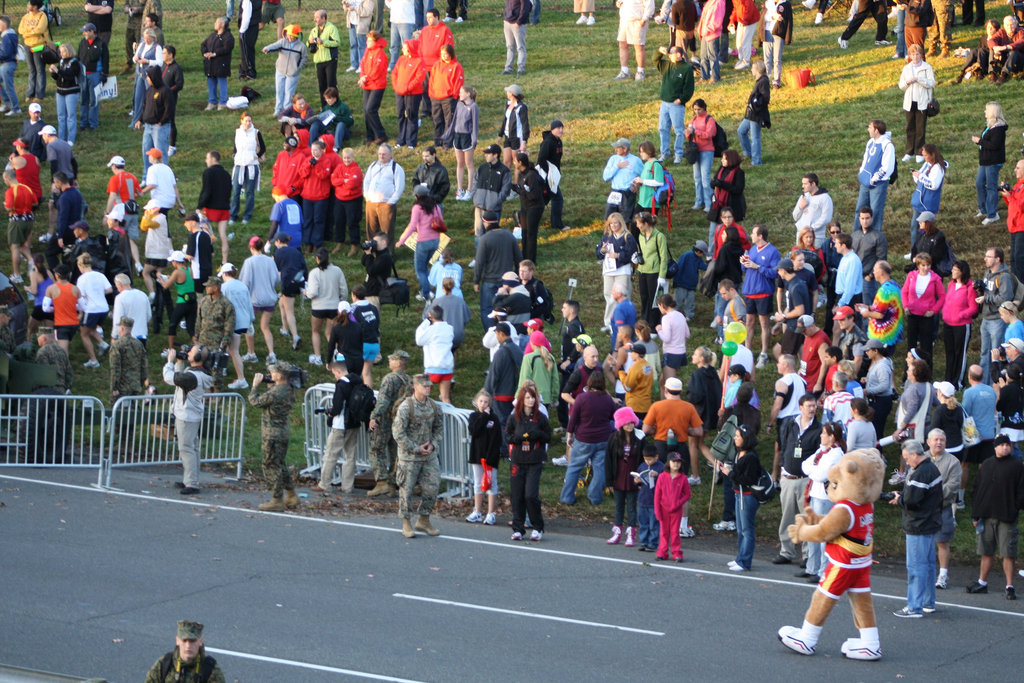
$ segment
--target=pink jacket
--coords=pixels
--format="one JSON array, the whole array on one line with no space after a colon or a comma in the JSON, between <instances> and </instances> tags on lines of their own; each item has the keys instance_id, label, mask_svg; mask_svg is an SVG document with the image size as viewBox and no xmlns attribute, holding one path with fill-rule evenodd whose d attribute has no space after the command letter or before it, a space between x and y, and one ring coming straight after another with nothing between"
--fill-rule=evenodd
<instances>
[{"instance_id":1,"label":"pink jacket","mask_svg":"<svg viewBox=\"0 0 1024 683\"><path fill-rule=\"evenodd\" d=\"M698 38L702 40L713 40L718 38L722 32L726 8L724 0L709 0L705 5L701 13L696 32Z\"/></svg>"},{"instance_id":2,"label":"pink jacket","mask_svg":"<svg viewBox=\"0 0 1024 683\"><path fill-rule=\"evenodd\" d=\"M676 478L672 477L667 468L657 479L654 494L654 509L656 518L660 521L666 520L668 515L679 512L691 496L687 475L681 472Z\"/></svg>"},{"instance_id":3,"label":"pink jacket","mask_svg":"<svg viewBox=\"0 0 1024 683\"><path fill-rule=\"evenodd\" d=\"M969 281L966 285L956 288L956 283L952 281L947 285L945 303L942 310L942 319L949 326L962 326L970 323L973 317L978 312L978 305L975 299L975 293L973 289L973 281Z\"/></svg>"},{"instance_id":4,"label":"pink jacket","mask_svg":"<svg viewBox=\"0 0 1024 683\"><path fill-rule=\"evenodd\" d=\"M929 282L922 297L918 297L916 293L916 283L920 272L916 270L909 273L902 289L902 301L905 312L910 315L925 315L929 310L938 313L942 310L946 295L941 278L934 272L929 273Z\"/></svg>"}]
</instances>

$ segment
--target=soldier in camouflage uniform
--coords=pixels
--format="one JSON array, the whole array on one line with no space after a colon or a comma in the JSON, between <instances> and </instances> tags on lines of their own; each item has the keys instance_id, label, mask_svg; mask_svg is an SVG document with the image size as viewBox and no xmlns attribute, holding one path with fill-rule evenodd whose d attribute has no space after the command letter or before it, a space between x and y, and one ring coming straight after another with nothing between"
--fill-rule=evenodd
<instances>
[{"instance_id":1,"label":"soldier in camouflage uniform","mask_svg":"<svg viewBox=\"0 0 1024 683\"><path fill-rule=\"evenodd\" d=\"M394 478L394 467L397 455L397 444L392 435L393 404L401 396L408 393L412 380L405 370L410 355L403 350L397 350L388 356L390 373L382 379L378 392L377 401L371 415L369 426L369 454L371 467L376 483L375 488L367 492L367 496L393 495L396 489Z\"/></svg>"},{"instance_id":2,"label":"soldier in camouflage uniform","mask_svg":"<svg viewBox=\"0 0 1024 683\"><path fill-rule=\"evenodd\" d=\"M124 10L128 17L126 26L125 45L126 63L121 75L132 73L134 69L132 59L134 55L135 45L142 41L142 20L145 15L153 14L157 16L162 24L162 8L160 0L126 0Z\"/></svg>"},{"instance_id":3,"label":"soldier in camouflage uniform","mask_svg":"<svg viewBox=\"0 0 1024 683\"><path fill-rule=\"evenodd\" d=\"M261 423L261 434L264 477L272 494L272 500L258 506L261 511L283 511L287 508L296 508L299 503L286 462L290 430L289 423L294 394L288 382L289 364L281 362L268 368L273 385L267 392L260 394L258 389L265 377L260 373L255 374L249 398L250 404L262 410Z\"/></svg>"},{"instance_id":4,"label":"soldier in camouflage uniform","mask_svg":"<svg viewBox=\"0 0 1024 683\"><path fill-rule=\"evenodd\" d=\"M213 350L227 350L231 345L235 328L235 315L233 305L221 293L222 280L216 276L211 276L206 280L205 287L206 296L200 301L196 325L196 342Z\"/></svg>"},{"instance_id":5,"label":"soldier in camouflage uniform","mask_svg":"<svg viewBox=\"0 0 1024 683\"><path fill-rule=\"evenodd\" d=\"M7 305L0 305L0 352L4 352L12 355L16 347L13 331L10 327L10 317Z\"/></svg>"},{"instance_id":6,"label":"soldier in camouflage uniform","mask_svg":"<svg viewBox=\"0 0 1024 683\"><path fill-rule=\"evenodd\" d=\"M52 328L40 328L37 337L37 341L40 347L36 354L35 363L55 366L57 370L57 383L56 387L65 393L71 393L73 377L73 369L67 352L56 343Z\"/></svg>"},{"instance_id":7,"label":"soldier in camouflage uniform","mask_svg":"<svg viewBox=\"0 0 1024 683\"><path fill-rule=\"evenodd\" d=\"M430 524L430 515L433 510L440 484L440 470L438 452L441 443L443 419L441 410L430 397L432 383L428 375L420 374L413 377L413 393L399 405L392 427L392 434L398 445L398 459L396 469L396 482L399 487L399 511L403 525L403 535L407 538L414 538L415 532L410 522L411 509L410 500L417 484L421 489L421 498L418 510L419 517L414 529L436 537L441 532Z\"/></svg>"},{"instance_id":8,"label":"soldier in camouflage uniform","mask_svg":"<svg viewBox=\"0 0 1024 683\"><path fill-rule=\"evenodd\" d=\"M203 625L193 621L179 621L178 626L175 650L165 655L156 661L146 676L145 683L225 683L225 678L214 658L206 654L202 637Z\"/></svg>"},{"instance_id":9,"label":"soldier in camouflage uniform","mask_svg":"<svg viewBox=\"0 0 1024 683\"><path fill-rule=\"evenodd\" d=\"M111 376L111 396L115 399L121 396L133 396L142 395L149 384L148 377L148 355L141 341L131 335L135 320L123 316L119 323L119 337L112 342L109 352Z\"/></svg>"}]
</instances>

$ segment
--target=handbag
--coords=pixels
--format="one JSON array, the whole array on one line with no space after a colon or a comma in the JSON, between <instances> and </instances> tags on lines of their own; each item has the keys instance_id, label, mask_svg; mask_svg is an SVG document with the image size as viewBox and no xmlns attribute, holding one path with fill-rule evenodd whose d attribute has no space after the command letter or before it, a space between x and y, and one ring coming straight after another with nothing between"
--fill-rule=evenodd
<instances>
[{"instance_id":1,"label":"handbag","mask_svg":"<svg viewBox=\"0 0 1024 683\"><path fill-rule=\"evenodd\" d=\"M699 157L699 150L696 142L688 138L684 143L684 147L683 156L686 162L692 165L696 163Z\"/></svg>"},{"instance_id":2,"label":"handbag","mask_svg":"<svg viewBox=\"0 0 1024 683\"><path fill-rule=\"evenodd\" d=\"M379 300L382 305L387 304L391 304L396 306L396 312L401 309L409 306L410 300L410 290L408 282L405 278L398 277L397 272L393 264L392 268L393 276L387 278L386 283L379 293Z\"/></svg>"},{"instance_id":3,"label":"handbag","mask_svg":"<svg viewBox=\"0 0 1024 683\"><path fill-rule=\"evenodd\" d=\"M670 249L667 244L667 238L666 241L666 246L668 257L668 264L666 270L666 280L673 280L678 271L678 263L673 257Z\"/></svg>"},{"instance_id":4,"label":"handbag","mask_svg":"<svg viewBox=\"0 0 1024 683\"><path fill-rule=\"evenodd\" d=\"M431 221L431 228L437 232L442 233L447 233L448 228L438 208L436 206Z\"/></svg>"},{"instance_id":5,"label":"handbag","mask_svg":"<svg viewBox=\"0 0 1024 683\"><path fill-rule=\"evenodd\" d=\"M962 442L965 447L972 447L981 442L980 434L973 416L967 414L965 410L961 404L961 409L964 415L964 421L961 432L962 436Z\"/></svg>"},{"instance_id":6,"label":"handbag","mask_svg":"<svg viewBox=\"0 0 1024 683\"><path fill-rule=\"evenodd\" d=\"M929 118L936 116L940 113L940 105L936 99L932 98L929 102L925 109L925 116Z\"/></svg>"}]
</instances>

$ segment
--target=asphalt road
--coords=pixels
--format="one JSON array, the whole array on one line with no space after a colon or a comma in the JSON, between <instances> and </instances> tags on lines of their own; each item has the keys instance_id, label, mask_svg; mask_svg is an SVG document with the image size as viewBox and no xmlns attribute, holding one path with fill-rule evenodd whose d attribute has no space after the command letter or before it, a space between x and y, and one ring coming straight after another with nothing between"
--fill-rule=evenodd
<instances>
[{"instance_id":1,"label":"asphalt road","mask_svg":"<svg viewBox=\"0 0 1024 683\"><path fill-rule=\"evenodd\" d=\"M124 494L91 489L92 472L2 470L0 474L0 566L4 597L0 611L0 663L120 681L141 681L152 662L172 647L175 621L188 618L206 624L205 640L231 681L336 681L351 677L390 680L760 680L781 678L831 680L1020 680L1024 604L1004 601L1001 590L986 596L967 596L958 588L939 593L939 612L926 619L903 620L890 616L905 593L905 581L898 573L873 577L884 659L875 663L845 661L838 653L843 639L856 635L845 599L832 614L813 658L787 651L775 638L780 625L800 625L813 588L791 577L793 568L771 566L767 549L759 549L752 574L737 576L724 569L731 556L687 549L685 564L646 564L635 550L606 546L592 534L549 532L540 544L510 542L505 526L487 527L440 519L441 537L404 539L394 518L325 519L254 512L242 494L204 495L204 501L183 501L168 487L155 488L150 473L118 472Z\"/></svg>"}]
</instances>

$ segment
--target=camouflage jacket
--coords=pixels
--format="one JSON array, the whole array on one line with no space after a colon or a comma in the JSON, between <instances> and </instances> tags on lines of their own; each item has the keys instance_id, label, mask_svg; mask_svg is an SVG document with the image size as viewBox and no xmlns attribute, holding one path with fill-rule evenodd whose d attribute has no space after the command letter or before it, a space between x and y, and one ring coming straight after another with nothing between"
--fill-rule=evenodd
<instances>
[{"instance_id":1,"label":"camouflage jacket","mask_svg":"<svg viewBox=\"0 0 1024 683\"><path fill-rule=\"evenodd\" d=\"M141 341L131 336L122 336L112 342L110 350L111 393L113 397L123 396L142 395L148 374L148 358L146 350Z\"/></svg>"},{"instance_id":2,"label":"camouflage jacket","mask_svg":"<svg viewBox=\"0 0 1024 683\"><path fill-rule=\"evenodd\" d=\"M431 398L421 403L411 396L399 406L392 428L392 434L398 446L398 458L403 459L424 459L418 452L419 446L428 441L434 445L433 455L437 455L441 444L443 419L441 410Z\"/></svg>"},{"instance_id":3,"label":"camouflage jacket","mask_svg":"<svg viewBox=\"0 0 1024 683\"><path fill-rule=\"evenodd\" d=\"M205 680L209 683L225 683L225 678L219 666L214 659L206 654L204 649L200 649L200 654L191 666L186 666L181 663L177 647L171 654L171 660L165 664L166 655L156 661L149 671L145 679L145 683L198 683L203 680L202 675L202 664L204 660L213 662L213 670ZM165 676L164 669L168 669Z\"/></svg>"},{"instance_id":4,"label":"camouflage jacket","mask_svg":"<svg viewBox=\"0 0 1024 683\"><path fill-rule=\"evenodd\" d=\"M230 346L235 327L235 319L234 306L221 294L217 297L205 296L200 303L196 324L197 336L197 342L208 347L212 350L216 350Z\"/></svg>"},{"instance_id":5,"label":"camouflage jacket","mask_svg":"<svg viewBox=\"0 0 1024 683\"><path fill-rule=\"evenodd\" d=\"M57 387L66 392L71 391L73 379L73 369L68 355L55 341L44 346L37 351L35 361L37 363L55 366L57 370Z\"/></svg>"},{"instance_id":6,"label":"camouflage jacket","mask_svg":"<svg viewBox=\"0 0 1024 683\"><path fill-rule=\"evenodd\" d=\"M145 15L154 14L160 18L160 24L162 24L162 8L160 0L126 0L125 7L130 10L127 21L130 26L141 27L142 19Z\"/></svg>"},{"instance_id":7,"label":"camouflage jacket","mask_svg":"<svg viewBox=\"0 0 1024 683\"><path fill-rule=\"evenodd\" d=\"M412 384L412 378L402 370L388 373L382 380L378 390L377 402L371 414L371 418L386 426L391 419L393 402Z\"/></svg>"},{"instance_id":8,"label":"camouflage jacket","mask_svg":"<svg viewBox=\"0 0 1024 683\"><path fill-rule=\"evenodd\" d=\"M269 438L288 439L290 434L289 420L294 397L293 391L289 385L272 384L270 388L264 393L260 394L257 387L253 387L248 398L251 405L262 409L261 424L261 436L264 440Z\"/></svg>"},{"instance_id":9,"label":"camouflage jacket","mask_svg":"<svg viewBox=\"0 0 1024 683\"><path fill-rule=\"evenodd\" d=\"M12 331L9 325L6 325L0 328L0 351L12 354L15 349L15 339Z\"/></svg>"}]
</instances>

